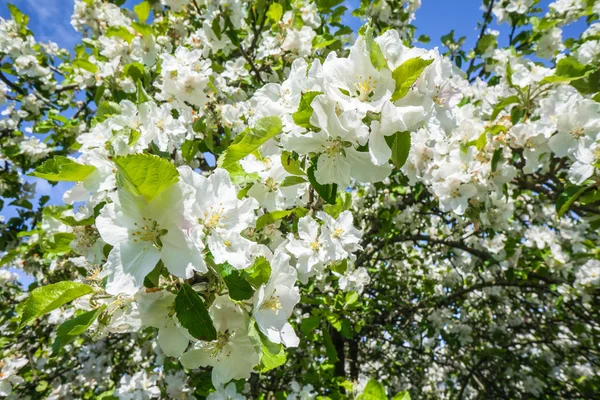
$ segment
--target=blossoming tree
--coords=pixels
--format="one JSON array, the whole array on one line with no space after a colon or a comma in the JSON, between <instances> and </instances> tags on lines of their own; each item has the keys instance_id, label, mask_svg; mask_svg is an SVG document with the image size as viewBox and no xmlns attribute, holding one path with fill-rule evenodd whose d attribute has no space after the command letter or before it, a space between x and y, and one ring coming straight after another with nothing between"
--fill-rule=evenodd
<instances>
[{"instance_id":1,"label":"blossoming tree","mask_svg":"<svg viewBox=\"0 0 600 400\"><path fill-rule=\"evenodd\" d=\"M600 391L600 174L600 3L590 0L483 0L479 35L472 50L452 32L442 37L443 48L420 49L429 37L415 37L414 17L421 0L365 0L352 13L365 21L358 33L341 23L348 10L340 0L140 0L129 10L122 0L75 0L71 24L84 38L73 50L36 41L28 27L28 16L10 4L11 20L0 19L0 162L0 207L13 217L0 219L0 396L18 399L245 399L520 399L595 398ZM60 206L48 204L49 196L35 196L35 181L69 182ZM583 34L563 41L563 28L576 22ZM489 28L493 20L508 27L508 38ZM34 277L33 284L23 287L15 268Z\"/></svg>"}]
</instances>

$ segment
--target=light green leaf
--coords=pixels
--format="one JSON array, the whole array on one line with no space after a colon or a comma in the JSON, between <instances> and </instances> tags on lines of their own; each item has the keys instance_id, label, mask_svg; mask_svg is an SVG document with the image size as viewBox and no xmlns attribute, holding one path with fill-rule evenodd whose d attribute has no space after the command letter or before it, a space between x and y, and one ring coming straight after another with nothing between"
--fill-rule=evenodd
<instances>
[{"instance_id":1,"label":"light green leaf","mask_svg":"<svg viewBox=\"0 0 600 400\"><path fill-rule=\"evenodd\" d=\"M217 339L217 334L213 322L203 301L199 295L194 291L190 285L189 286L186 282L178 293L175 300L175 309L177 317L182 326L187 329L192 336L200 340L211 341Z\"/></svg>"},{"instance_id":2,"label":"light green leaf","mask_svg":"<svg viewBox=\"0 0 600 400\"><path fill-rule=\"evenodd\" d=\"M348 292L345 297L345 303L344 308L346 308L355 303L358 301L359 297L358 293L354 291L350 291L352 292Z\"/></svg>"},{"instance_id":3,"label":"light green leaf","mask_svg":"<svg viewBox=\"0 0 600 400\"><path fill-rule=\"evenodd\" d=\"M62 323L57 330L57 335L52 347L52 354L57 355L64 346L72 342L81 334L90 327L93 322L96 321L100 314L106 309L107 305L102 305L101 307L84 313Z\"/></svg>"},{"instance_id":4,"label":"light green leaf","mask_svg":"<svg viewBox=\"0 0 600 400\"><path fill-rule=\"evenodd\" d=\"M150 3L148 1L144 1L139 4L133 7L138 19L141 23L145 23L149 16L151 9Z\"/></svg>"},{"instance_id":5,"label":"light green leaf","mask_svg":"<svg viewBox=\"0 0 600 400\"><path fill-rule=\"evenodd\" d=\"M484 149L487 144L487 131L484 131L478 138L475 145L478 150L481 151Z\"/></svg>"},{"instance_id":6,"label":"light green leaf","mask_svg":"<svg viewBox=\"0 0 600 400\"><path fill-rule=\"evenodd\" d=\"M544 78L540 83L540 85L548 83L556 83L569 82L584 78L593 72L595 68L590 68L590 66L579 63L575 58L568 56L559 60L556 66L555 75Z\"/></svg>"},{"instance_id":7,"label":"light green leaf","mask_svg":"<svg viewBox=\"0 0 600 400\"><path fill-rule=\"evenodd\" d=\"M143 23L133 22L132 27L135 31L143 36L151 36L153 33L152 27L150 25L144 24Z\"/></svg>"},{"instance_id":8,"label":"light green leaf","mask_svg":"<svg viewBox=\"0 0 600 400\"><path fill-rule=\"evenodd\" d=\"M92 287L78 282L64 281L34 289L20 307L21 319L19 326L20 328L32 320L49 312L82 296L93 292Z\"/></svg>"},{"instance_id":9,"label":"light green leaf","mask_svg":"<svg viewBox=\"0 0 600 400\"><path fill-rule=\"evenodd\" d=\"M80 68L92 73L96 73L98 70L98 66L94 64L88 60L79 58L81 59L74 60L72 63L73 66L76 67Z\"/></svg>"},{"instance_id":10,"label":"light green leaf","mask_svg":"<svg viewBox=\"0 0 600 400\"><path fill-rule=\"evenodd\" d=\"M369 53L370 60L373 66L378 70L380 70L384 68L388 68L387 62L378 44L375 42L373 34L374 32L372 27L369 23L359 30L359 31L364 37L367 52Z\"/></svg>"},{"instance_id":11,"label":"light green leaf","mask_svg":"<svg viewBox=\"0 0 600 400\"><path fill-rule=\"evenodd\" d=\"M274 211L263 215L258 218L256 224L256 229L259 230L266 226L271 224L278 220L286 217L293 213L294 209L288 210Z\"/></svg>"},{"instance_id":12,"label":"light green leaf","mask_svg":"<svg viewBox=\"0 0 600 400\"><path fill-rule=\"evenodd\" d=\"M97 116L106 117L107 117L120 114L121 110L121 109L118 103L108 101L104 101L100 103L96 112Z\"/></svg>"},{"instance_id":13,"label":"light green leaf","mask_svg":"<svg viewBox=\"0 0 600 400\"><path fill-rule=\"evenodd\" d=\"M313 45L313 49L318 49L326 47L339 41L339 39L337 38L330 38L332 37L327 38L321 35L317 35L313 40L312 45Z\"/></svg>"},{"instance_id":14,"label":"light green leaf","mask_svg":"<svg viewBox=\"0 0 600 400\"><path fill-rule=\"evenodd\" d=\"M283 345L270 342L265 336L261 334L262 352L261 362L260 367L260 372L266 372L282 365L287 361L286 353Z\"/></svg>"},{"instance_id":15,"label":"light green leaf","mask_svg":"<svg viewBox=\"0 0 600 400\"><path fill-rule=\"evenodd\" d=\"M177 168L167 160L160 157L148 154L133 154L125 156L115 157L114 160L118 168L117 182L135 195L142 195L149 202L169 186L175 183L179 180Z\"/></svg>"},{"instance_id":16,"label":"light green leaf","mask_svg":"<svg viewBox=\"0 0 600 400\"><path fill-rule=\"evenodd\" d=\"M289 176L284 179L284 180L281 185L281 187L285 187L292 186L300 184L307 183L307 181L305 178L298 176Z\"/></svg>"},{"instance_id":17,"label":"light green leaf","mask_svg":"<svg viewBox=\"0 0 600 400\"><path fill-rule=\"evenodd\" d=\"M266 14L268 18L269 18L275 23L279 22L283 14L283 7L278 3L272 3L269 7L269 8Z\"/></svg>"},{"instance_id":18,"label":"light green leaf","mask_svg":"<svg viewBox=\"0 0 600 400\"><path fill-rule=\"evenodd\" d=\"M404 97L423 72L425 68L431 64L434 60L433 59L425 60L419 57L415 57L408 60L399 66L392 72L392 76L396 83L394 92L390 101L394 102Z\"/></svg>"},{"instance_id":19,"label":"light green leaf","mask_svg":"<svg viewBox=\"0 0 600 400\"><path fill-rule=\"evenodd\" d=\"M267 283L270 277L271 273L271 267L269 261L263 256L256 258L253 264L250 268L244 270L245 275L244 276L247 281L254 287L257 288L262 285Z\"/></svg>"},{"instance_id":20,"label":"light green leaf","mask_svg":"<svg viewBox=\"0 0 600 400\"><path fill-rule=\"evenodd\" d=\"M9 3L8 6L10 14L15 23L20 26L25 26L27 25L29 20L29 16L20 11L15 5Z\"/></svg>"},{"instance_id":21,"label":"light green leaf","mask_svg":"<svg viewBox=\"0 0 600 400\"><path fill-rule=\"evenodd\" d=\"M495 106L492 114L490 118L491 121L494 121L499 114L509 105L519 103L520 101L519 97L515 95L503 99L500 103L499 103Z\"/></svg>"},{"instance_id":22,"label":"light green leaf","mask_svg":"<svg viewBox=\"0 0 600 400\"><path fill-rule=\"evenodd\" d=\"M386 395L384 386L379 382L372 379L368 381L368 382L362 394L357 397L357 400L387 400L387 395Z\"/></svg>"},{"instance_id":23,"label":"light green leaf","mask_svg":"<svg viewBox=\"0 0 600 400\"><path fill-rule=\"evenodd\" d=\"M45 253L59 255L63 255L68 253L72 250L69 245L75 237L73 233L67 232L60 232L53 235L48 235L44 236L40 244L40 246Z\"/></svg>"},{"instance_id":24,"label":"light green leaf","mask_svg":"<svg viewBox=\"0 0 600 400\"><path fill-rule=\"evenodd\" d=\"M410 393L409 395L408 391L402 391L404 392L400 392L395 395L392 400L411 400Z\"/></svg>"},{"instance_id":25,"label":"light green leaf","mask_svg":"<svg viewBox=\"0 0 600 400\"><path fill-rule=\"evenodd\" d=\"M64 156L55 156L55 157L46 161L39 166L32 172L27 175L42 178L51 181L66 181L73 182L82 181L90 174L96 170L96 167L89 165L80 164Z\"/></svg>"},{"instance_id":26,"label":"light green leaf","mask_svg":"<svg viewBox=\"0 0 600 400\"><path fill-rule=\"evenodd\" d=\"M234 166L239 161L259 148L263 144L270 139L281 132L282 128L282 121L277 117L266 117L259 120L254 127L248 130L239 142L231 145L218 159L217 165L228 170Z\"/></svg>"},{"instance_id":27,"label":"light green leaf","mask_svg":"<svg viewBox=\"0 0 600 400\"><path fill-rule=\"evenodd\" d=\"M128 30L125 26L112 26L107 29L105 36L110 37L118 37L124 40L129 43L133 42L132 41L135 37L135 35Z\"/></svg>"},{"instance_id":28,"label":"light green leaf","mask_svg":"<svg viewBox=\"0 0 600 400\"><path fill-rule=\"evenodd\" d=\"M314 111L311 105L314 98L323 93L316 91L309 91L302 94L298 110L292 114L293 120L296 125L306 128L315 128L310 123L310 119Z\"/></svg>"},{"instance_id":29,"label":"light green leaf","mask_svg":"<svg viewBox=\"0 0 600 400\"><path fill-rule=\"evenodd\" d=\"M282 165L287 172L294 175L306 175L306 173L302 170L300 162L292 157L292 153L287 151L283 151L281 157Z\"/></svg>"}]
</instances>

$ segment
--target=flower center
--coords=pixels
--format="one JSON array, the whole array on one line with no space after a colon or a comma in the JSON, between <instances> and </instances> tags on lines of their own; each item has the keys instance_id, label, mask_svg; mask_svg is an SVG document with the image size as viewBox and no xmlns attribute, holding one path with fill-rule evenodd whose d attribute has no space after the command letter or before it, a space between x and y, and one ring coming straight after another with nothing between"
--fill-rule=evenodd
<instances>
[{"instance_id":1,"label":"flower center","mask_svg":"<svg viewBox=\"0 0 600 400\"><path fill-rule=\"evenodd\" d=\"M225 347L228 343L231 336L231 334L228 330L223 333L218 332L217 341L214 350L211 355L211 357L216 357Z\"/></svg>"},{"instance_id":2,"label":"flower center","mask_svg":"<svg viewBox=\"0 0 600 400\"><path fill-rule=\"evenodd\" d=\"M376 80L373 80L371 76L365 79L361 76L356 78L360 82L355 84L356 90L356 94L359 100L363 102L367 101L373 96L376 83Z\"/></svg>"},{"instance_id":3,"label":"flower center","mask_svg":"<svg viewBox=\"0 0 600 400\"><path fill-rule=\"evenodd\" d=\"M152 219L143 217L144 225L137 224L137 222L133 224L138 228L132 233L134 243L136 243L139 241L147 241L155 243L159 243L160 236L165 235L168 231L163 229L162 231L156 221Z\"/></svg>"},{"instance_id":4,"label":"flower center","mask_svg":"<svg viewBox=\"0 0 600 400\"><path fill-rule=\"evenodd\" d=\"M210 213L206 211L204 213L204 220L199 220L198 223L202 224L209 229L224 228L225 226L223 222L227 217L224 213L224 208L222 207L218 210L214 211L214 207L211 205L210 209L215 212Z\"/></svg>"},{"instance_id":5,"label":"flower center","mask_svg":"<svg viewBox=\"0 0 600 400\"><path fill-rule=\"evenodd\" d=\"M268 177L265 182L265 186L266 186L269 192L273 192L277 190L278 188L278 184L272 177Z\"/></svg>"},{"instance_id":6,"label":"flower center","mask_svg":"<svg viewBox=\"0 0 600 400\"><path fill-rule=\"evenodd\" d=\"M584 137L584 129L581 127L577 128L575 128L570 131L570 135L576 139L581 138L583 135Z\"/></svg>"},{"instance_id":7,"label":"flower center","mask_svg":"<svg viewBox=\"0 0 600 400\"><path fill-rule=\"evenodd\" d=\"M277 315L282 308L280 297L273 294L271 297L264 301L262 305L261 304L261 309L266 310L270 310L275 312Z\"/></svg>"},{"instance_id":8,"label":"flower center","mask_svg":"<svg viewBox=\"0 0 600 400\"><path fill-rule=\"evenodd\" d=\"M332 236L337 239L341 237L344 232L345 231L341 228L336 228L334 231Z\"/></svg>"},{"instance_id":9,"label":"flower center","mask_svg":"<svg viewBox=\"0 0 600 400\"><path fill-rule=\"evenodd\" d=\"M319 250L321 246L319 242L316 240L311 243L311 248L314 252L315 251Z\"/></svg>"}]
</instances>

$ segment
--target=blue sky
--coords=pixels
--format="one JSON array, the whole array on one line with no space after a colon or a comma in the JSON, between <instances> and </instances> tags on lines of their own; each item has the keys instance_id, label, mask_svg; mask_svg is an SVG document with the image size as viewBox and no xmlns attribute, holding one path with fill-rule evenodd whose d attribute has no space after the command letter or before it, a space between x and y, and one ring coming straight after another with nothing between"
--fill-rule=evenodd
<instances>
[{"instance_id":1,"label":"blue sky","mask_svg":"<svg viewBox=\"0 0 600 400\"><path fill-rule=\"evenodd\" d=\"M431 42L423 47L432 48L441 45L440 37L454 29L456 38L463 36L467 37L465 45L467 49L474 46L479 30L476 26L482 15L481 0L422 0L422 7L416 12L416 19L413 23L418 27L416 35L426 34L431 38ZM73 11L73 0L0 0L0 16L4 18L10 18L7 6L9 2L14 4L30 16L29 28L33 31L38 41L52 41L64 48L72 51L73 46L80 41L81 35L73 29L70 23L70 17ZM40 195L49 195L51 199L50 204L62 204L62 194L72 185L68 183L60 183L53 187L45 180L27 177L26 180L37 183L37 191L36 202ZM563 38L576 37L586 28L586 24L582 21L565 28ZM507 43L509 26L505 24L500 26L493 24L489 27L501 31L500 43ZM356 30L362 24L359 19L348 15L345 19L345 23ZM0 213L7 219L16 214L10 207L6 207ZM350 0L343 4L350 10L357 7L361 0ZM130 8L141 0L127 0L125 6ZM546 10L551 0L541 0L540 7Z\"/></svg>"},{"instance_id":2,"label":"blue sky","mask_svg":"<svg viewBox=\"0 0 600 400\"><path fill-rule=\"evenodd\" d=\"M426 47L441 46L440 37L453 29L457 32L454 37L467 36L466 47L473 47L478 33L477 24L482 14L481 8L482 0L422 0L422 5L416 14L417 35L426 34L433 40ZM57 43L62 47L70 49L80 40L80 35L70 26L70 19L73 9L73 0L0 0L0 16L8 18L9 14L6 6L10 1L30 16L30 28L35 34L37 39L41 41L51 40ZM565 38L577 36L586 27L582 21L565 28ZM350 16L345 19L347 24L356 29L361 25L360 19ZM500 30L504 35L504 40L507 36L508 25L498 26L492 24L492 28ZM351 10L357 7L360 0L349 0L344 4ZM540 7L546 10L552 0L541 0ZM140 0L127 0L125 6L131 7Z\"/></svg>"}]
</instances>

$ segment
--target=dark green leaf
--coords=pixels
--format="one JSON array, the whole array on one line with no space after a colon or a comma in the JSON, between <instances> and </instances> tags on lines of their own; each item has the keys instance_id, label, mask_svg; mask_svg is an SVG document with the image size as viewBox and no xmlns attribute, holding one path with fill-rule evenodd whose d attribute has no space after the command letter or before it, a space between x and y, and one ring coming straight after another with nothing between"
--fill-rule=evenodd
<instances>
[{"instance_id":1,"label":"dark green leaf","mask_svg":"<svg viewBox=\"0 0 600 400\"><path fill-rule=\"evenodd\" d=\"M211 341L217 339L217 334L213 322L203 301L197 293L186 283L185 283L178 293L175 300L175 309L177 317L182 326L187 329L192 336L200 340Z\"/></svg>"},{"instance_id":2,"label":"dark green leaf","mask_svg":"<svg viewBox=\"0 0 600 400\"><path fill-rule=\"evenodd\" d=\"M77 316L77 317L67 320L58 327L56 338L52 346L52 354L53 356L57 355L64 346L70 343L91 326L91 325L107 307L106 305L102 305L102 306L94 310L89 311Z\"/></svg>"}]
</instances>

